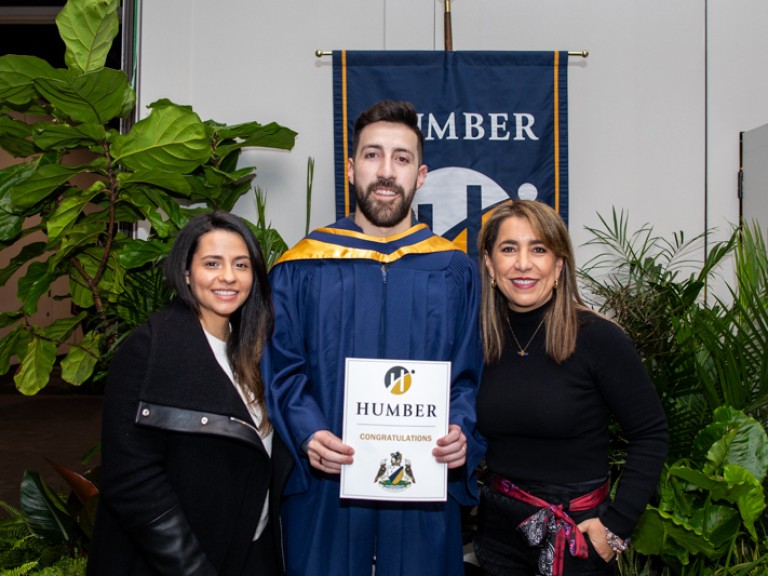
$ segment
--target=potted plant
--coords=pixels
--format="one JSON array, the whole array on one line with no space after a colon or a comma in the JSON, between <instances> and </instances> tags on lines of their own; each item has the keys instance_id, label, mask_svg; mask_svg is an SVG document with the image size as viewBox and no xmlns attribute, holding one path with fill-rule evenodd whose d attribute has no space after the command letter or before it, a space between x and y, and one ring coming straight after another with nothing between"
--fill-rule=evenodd
<instances>
[{"instance_id":1,"label":"potted plant","mask_svg":"<svg viewBox=\"0 0 768 576\"><path fill-rule=\"evenodd\" d=\"M599 254L579 271L589 303L618 321L634 341L665 408L670 430L670 450L659 486L658 500L648 507L632 536L636 546L619 560L623 574L675 575L764 575L768 566L768 521L765 514L765 486L768 457L766 442L768 387L768 250L759 226L745 224L735 230L729 239L703 250L704 234L687 240L681 231L668 240L655 234L650 224L630 233L626 214L614 211L611 220L600 216L601 228L587 228L593 234L589 244L599 247ZM726 258L733 262L736 281L728 284L726 299L707 292L712 277Z\"/></svg>"},{"instance_id":2,"label":"potted plant","mask_svg":"<svg viewBox=\"0 0 768 576\"><path fill-rule=\"evenodd\" d=\"M0 247L15 254L0 272L0 286L17 277L19 308L0 314L0 327L8 330L0 342L0 375L8 372L13 358L20 360L14 383L23 394L33 395L46 386L53 371L59 370L63 380L76 386L100 376L121 337L167 300L156 264L167 252L177 231L197 212L213 208L230 210L241 196L252 189L255 167L237 167L242 147L261 146L289 150L294 144L296 133L278 124L249 122L232 126L201 118L189 107L162 99L150 105L151 113L122 134L115 125L132 113L136 97L124 72L105 67L106 56L118 30L118 0L69 0L55 19L66 48L66 68L60 70L33 56L9 55L0 57L0 146L20 161L0 171ZM72 315L37 326L31 319L42 296L48 293L54 280L64 277L68 280L68 292L54 296L70 300ZM253 227L268 250L284 250L282 238L263 221L263 199L260 201L261 222ZM132 231L136 222L149 222L147 238L135 238ZM61 345L69 340L70 348L62 358L57 355Z\"/></svg>"}]
</instances>

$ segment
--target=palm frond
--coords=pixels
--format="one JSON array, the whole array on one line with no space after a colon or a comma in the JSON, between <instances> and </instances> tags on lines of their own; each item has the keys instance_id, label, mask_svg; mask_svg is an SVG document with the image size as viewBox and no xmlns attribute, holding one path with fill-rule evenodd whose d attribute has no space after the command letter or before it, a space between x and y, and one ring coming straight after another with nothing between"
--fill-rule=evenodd
<instances>
[{"instance_id":1,"label":"palm frond","mask_svg":"<svg viewBox=\"0 0 768 576\"><path fill-rule=\"evenodd\" d=\"M659 393L670 421L672 445L669 453L684 455L696 431L709 422L712 411L723 403L746 411L764 423L768 401L768 249L759 226L745 226L735 231L728 240L711 244L705 254L706 233L688 239L682 231L667 239L657 236L648 223L630 233L627 215L614 209L610 218L598 215L601 226L588 229L593 237L585 244L600 248L600 252L577 272L585 299L589 304L614 318L632 338ZM707 287L727 258L733 258L737 281L729 286L729 300L706 296Z\"/></svg>"}]
</instances>

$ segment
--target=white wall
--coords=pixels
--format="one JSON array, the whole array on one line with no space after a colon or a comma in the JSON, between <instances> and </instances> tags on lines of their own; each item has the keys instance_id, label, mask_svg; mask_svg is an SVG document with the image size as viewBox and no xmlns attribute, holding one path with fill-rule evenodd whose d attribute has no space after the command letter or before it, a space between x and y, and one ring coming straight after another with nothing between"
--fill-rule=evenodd
<instances>
[{"instance_id":1,"label":"white wall","mask_svg":"<svg viewBox=\"0 0 768 576\"><path fill-rule=\"evenodd\" d=\"M738 217L737 181L739 132L768 123L768 76L764 72L765 32L768 28L768 4L762 0L498 0L452 0L453 45L455 50L589 50L590 57L569 59L570 228L577 247L589 237L583 226L597 226L597 212L609 214L612 206L628 211L632 228L648 222L664 235L681 229L691 236L714 226L724 238ZM268 218L291 245L303 235L306 164L309 155L316 160L311 226L319 226L334 221L331 60L314 56L315 50L443 49L443 1L436 0L143 0L140 30L139 104L145 105L162 96L192 106L203 117L229 123L254 120L262 122L277 121L300 133L293 152L249 151L243 161L257 165L256 183L268 194ZM237 211L250 219L256 216L252 197L237 205ZM576 248L580 264L591 254L585 248Z\"/></svg>"}]
</instances>

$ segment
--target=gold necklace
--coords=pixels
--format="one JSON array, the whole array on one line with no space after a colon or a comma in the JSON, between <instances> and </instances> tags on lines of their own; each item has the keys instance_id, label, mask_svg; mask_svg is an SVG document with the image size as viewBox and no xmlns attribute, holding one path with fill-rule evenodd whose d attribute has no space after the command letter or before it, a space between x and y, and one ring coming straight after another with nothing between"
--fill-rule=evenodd
<instances>
[{"instance_id":1,"label":"gold necklace","mask_svg":"<svg viewBox=\"0 0 768 576\"><path fill-rule=\"evenodd\" d=\"M542 326L544 322L544 317L540 322L530 338L524 347L520 344L512 328L511 323L508 316L506 316L508 327L509 325L510 332L518 348L517 355L521 357L525 357L529 356L527 350L530 345L535 337Z\"/></svg>"}]
</instances>

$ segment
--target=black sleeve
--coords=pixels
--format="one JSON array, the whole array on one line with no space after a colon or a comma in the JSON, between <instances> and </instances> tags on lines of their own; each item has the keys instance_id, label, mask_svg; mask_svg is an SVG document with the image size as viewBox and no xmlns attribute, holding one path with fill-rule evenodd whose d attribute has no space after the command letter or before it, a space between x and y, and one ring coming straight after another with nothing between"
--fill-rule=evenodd
<instances>
[{"instance_id":1,"label":"black sleeve","mask_svg":"<svg viewBox=\"0 0 768 576\"><path fill-rule=\"evenodd\" d=\"M666 416L655 389L646 372L639 355L629 337L617 325L602 319L592 323L594 341L590 347L593 351L597 349L595 365L600 390L613 415L621 427L623 436L628 440L627 456L621 474L614 500L601 517L603 524L616 534L623 538L629 537L640 516L656 490L662 466L667 453L668 436Z\"/></svg>"}]
</instances>

